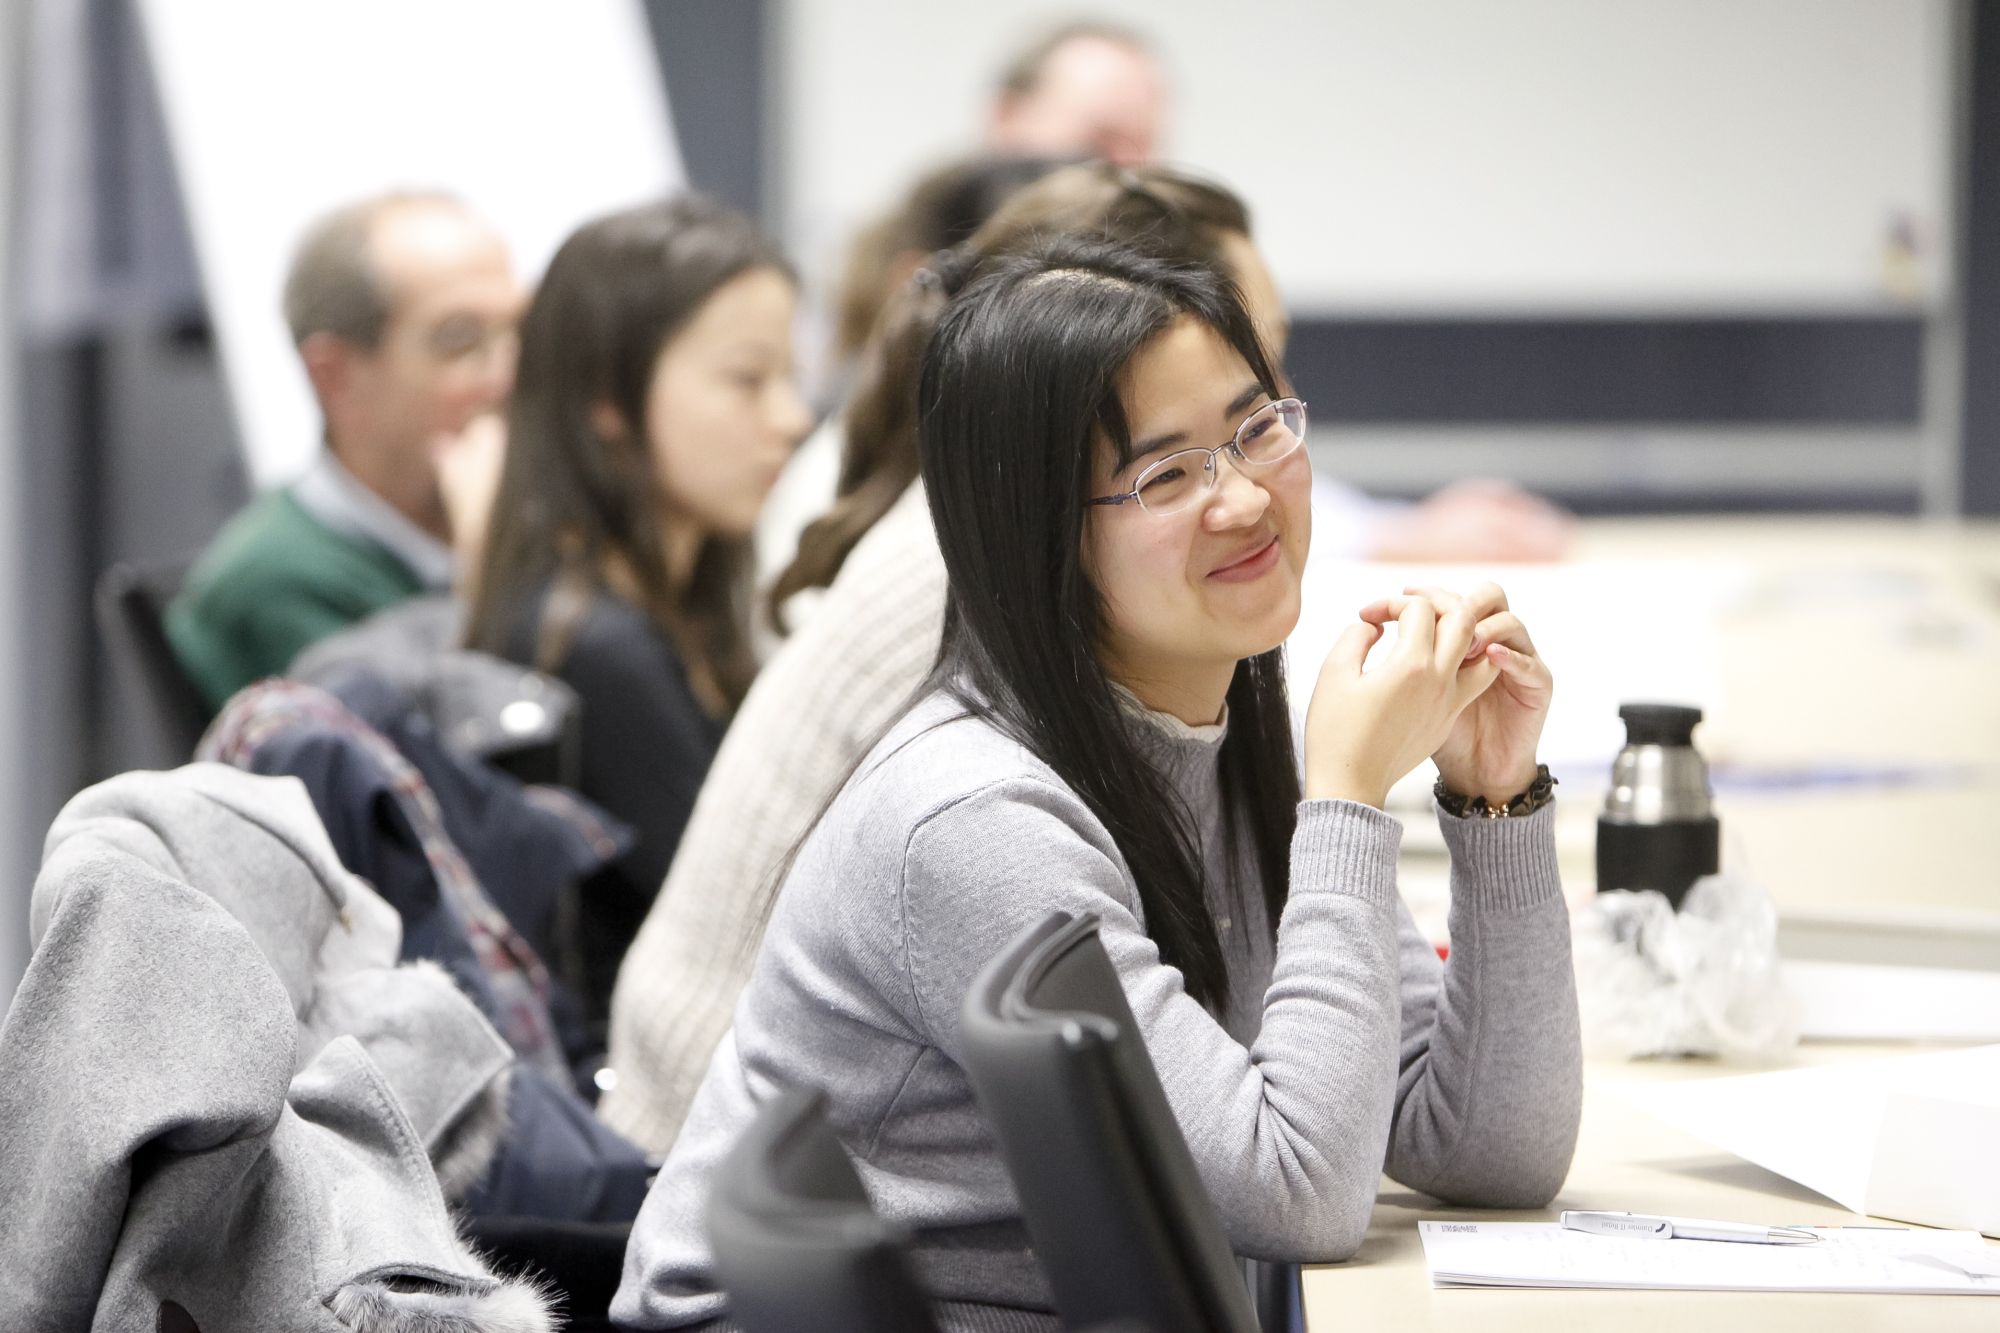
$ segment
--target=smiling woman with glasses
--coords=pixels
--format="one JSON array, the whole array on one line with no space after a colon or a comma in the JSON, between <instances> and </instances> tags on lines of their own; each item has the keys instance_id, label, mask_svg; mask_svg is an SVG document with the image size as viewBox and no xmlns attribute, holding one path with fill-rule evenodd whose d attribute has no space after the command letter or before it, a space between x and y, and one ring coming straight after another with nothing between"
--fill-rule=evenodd
<instances>
[{"instance_id":1,"label":"smiling woman with glasses","mask_svg":"<svg viewBox=\"0 0 2000 1333\"><path fill-rule=\"evenodd\" d=\"M1211 274L1082 241L990 264L944 313L924 357L919 390L923 481L949 581L943 642L925 694L859 766L801 848L783 885L749 984L636 1226L613 1316L623 1327L679 1327L723 1316L700 1228L705 1181L773 1088L816 1086L878 1209L906 1228L946 1329L1058 1328L1001 1163L961 1068L960 1007L973 974L1021 931L1053 910L1094 917L1168 1097L1235 1249L1270 1261L1348 1258L1365 1235L1380 1173L1454 1204L1540 1208L1564 1181L1581 1106L1578 1021L1547 789L1534 756L1551 678L1497 589L1399 595L1362 609L1321 670L1296 763L1279 648L1297 619L1311 516L1303 405L1286 397L1234 289ZM1439 817L1453 865L1450 962L1441 964L1400 901L1395 880L1400 824L1380 809L1390 785L1429 754L1448 787ZM1367 670L1363 660L1392 620L1399 636Z\"/></svg>"}]
</instances>

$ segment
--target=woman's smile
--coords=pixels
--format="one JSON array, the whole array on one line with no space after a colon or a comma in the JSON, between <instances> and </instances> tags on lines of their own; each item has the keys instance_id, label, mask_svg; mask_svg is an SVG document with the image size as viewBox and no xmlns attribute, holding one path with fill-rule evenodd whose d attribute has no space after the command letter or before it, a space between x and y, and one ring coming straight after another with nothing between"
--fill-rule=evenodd
<instances>
[{"instance_id":1,"label":"woman's smile","mask_svg":"<svg viewBox=\"0 0 2000 1333\"><path fill-rule=\"evenodd\" d=\"M1277 567L1280 551L1280 537L1274 533L1267 539L1243 552L1231 557L1229 561L1213 570L1206 576L1207 580L1229 583L1251 582L1262 577Z\"/></svg>"}]
</instances>

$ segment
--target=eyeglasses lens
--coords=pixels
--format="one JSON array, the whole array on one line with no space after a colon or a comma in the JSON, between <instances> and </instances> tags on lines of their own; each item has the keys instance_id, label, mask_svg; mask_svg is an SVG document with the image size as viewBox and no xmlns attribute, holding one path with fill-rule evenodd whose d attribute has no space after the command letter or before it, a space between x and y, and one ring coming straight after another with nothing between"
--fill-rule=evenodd
<instances>
[{"instance_id":1,"label":"eyeglasses lens","mask_svg":"<svg viewBox=\"0 0 2000 1333\"><path fill-rule=\"evenodd\" d=\"M1162 458L1140 476L1137 487L1140 503L1150 514L1170 514L1186 507L1214 482L1215 456L1205 449L1189 449ZM1242 423L1233 442L1244 464L1259 466L1278 462L1296 450L1302 442L1305 426L1304 405L1294 398L1264 405Z\"/></svg>"}]
</instances>

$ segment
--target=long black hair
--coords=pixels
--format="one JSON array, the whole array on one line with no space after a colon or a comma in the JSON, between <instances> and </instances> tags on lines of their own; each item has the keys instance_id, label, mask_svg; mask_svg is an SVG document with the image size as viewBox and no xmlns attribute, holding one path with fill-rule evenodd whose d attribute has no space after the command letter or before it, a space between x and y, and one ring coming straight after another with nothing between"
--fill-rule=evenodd
<instances>
[{"instance_id":1,"label":"long black hair","mask_svg":"<svg viewBox=\"0 0 2000 1333\"><path fill-rule=\"evenodd\" d=\"M1060 238L1030 255L995 261L946 309L926 350L919 379L921 473L949 580L943 637L929 685L947 690L1049 764L1105 825L1136 880L1149 934L1197 1000L1219 1011L1229 990L1226 959L1207 899L1192 815L1142 750L1099 656L1105 609L1083 554L1087 493L1097 441L1107 436L1125 464L1132 444L1118 388L1119 373L1146 344L1183 316L1205 323L1240 355L1269 394L1280 397L1279 381L1234 286L1210 270L1158 260L1099 243ZM1300 793L1279 649L1239 662L1228 691L1229 728L1221 752L1222 810L1234 860L1253 860L1274 931L1287 894L1290 843Z\"/></svg>"},{"instance_id":2,"label":"long black hair","mask_svg":"<svg viewBox=\"0 0 2000 1333\"><path fill-rule=\"evenodd\" d=\"M667 571L660 492L646 435L646 397L661 350L720 288L742 274L765 268L793 277L781 253L746 217L696 194L669 201L630 208L586 223L558 248L522 322L519 364L509 410L506 458L472 601L467 637L469 645L504 655L527 600L553 579L572 580L586 594L601 592L614 565L633 578L641 607L677 648L694 676L710 680L732 710L740 701L756 668L748 637L748 541L713 535L702 545L685 586L673 587ZM554 671L569 646L540 634L537 666ZM623 427L607 438L598 424L608 404Z\"/></svg>"}]
</instances>

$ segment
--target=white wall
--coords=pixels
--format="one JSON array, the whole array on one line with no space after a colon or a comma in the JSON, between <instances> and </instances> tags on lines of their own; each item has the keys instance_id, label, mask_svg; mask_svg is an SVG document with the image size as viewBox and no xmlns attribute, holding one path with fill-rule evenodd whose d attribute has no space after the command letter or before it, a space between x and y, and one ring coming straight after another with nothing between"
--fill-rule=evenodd
<instances>
[{"instance_id":1,"label":"white wall","mask_svg":"<svg viewBox=\"0 0 2000 1333\"><path fill-rule=\"evenodd\" d=\"M1226 8L1209 0L1093 0L1085 9L1153 33L1173 68L1177 109L1169 156L1217 174L1248 197L1279 280L1294 308L1317 311L1432 310L1475 312L1878 310L1933 299L1945 282L1947 0L1249 0ZM1022 40L1076 11L1044 3L938 4L923 0L784 0L780 30L782 188L788 240L811 272L827 272L843 237L925 166L974 142L995 69ZM1910 217L1929 252L1908 285L1884 257L1896 217Z\"/></svg>"}]
</instances>

